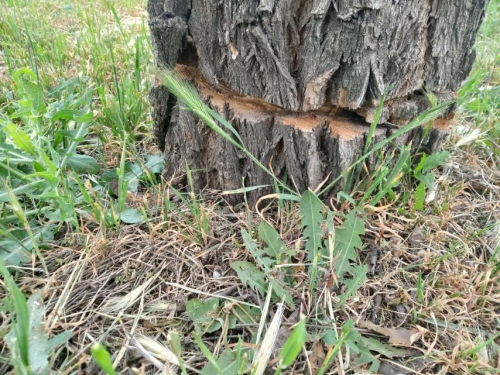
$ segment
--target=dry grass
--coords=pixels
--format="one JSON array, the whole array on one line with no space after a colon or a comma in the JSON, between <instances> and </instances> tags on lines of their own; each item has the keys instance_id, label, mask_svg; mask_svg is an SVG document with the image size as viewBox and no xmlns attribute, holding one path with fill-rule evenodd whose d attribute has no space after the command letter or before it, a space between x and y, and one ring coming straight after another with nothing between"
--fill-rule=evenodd
<instances>
[{"instance_id":1,"label":"dry grass","mask_svg":"<svg viewBox=\"0 0 500 375\"><path fill-rule=\"evenodd\" d=\"M258 305L263 305L254 292L244 287L229 267L229 262L246 256L240 244L239 233L241 228L247 229L260 220L247 211L232 212L220 202L207 200L202 209L208 219L210 232L200 234L178 213L172 212L166 221L151 221L150 226L128 226L116 231L103 232L97 225L86 223L81 234L69 235L54 244L45 260L51 272L50 277L44 278L36 271L26 269L20 282L26 292L42 291L47 310L47 327L52 334L73 329L74 337L58 358L65 373L83 371L96 374L97 370L89 361L89 347L96 341L105 343L110 349L119 368L137 373L153 368L169 361L167 334L172 330L180 332L185 349L184 358L189 365L198 368L206 359L196 350L190 335L193 325L184 313L187 299L219 296L236 304L240 301ZM387 327L421 327L421 336L413 345L408 359L421 357L426 359L408 363L394 359L383 366L406 367L423 374L456 374L498 366L499 338L486 348L473 350L498 332L500 321L500 278L498 253L500 213L500 173L494 161L464 149L456 151L439 178L440 186L434 200L421 215L402 212L397 206L373 213L369 219L364 251L360 253L360 261L369 264L374 261L373 248L381 251L366 284L344 309L334 312L340 321L349 317ZM270 221L275 221L288 245L292 245L299 240L298 215L294 210L285 214L287 222L279 222L275 207L269 207L266 214ZM238 333L249 341L246 333L258 327L245 327L205 336L206 344L213 350L234 343ZM302 360L295 369L296 373L307 372L307 362ZM180 211L189 219L190 210L178 201ZM378 335L367 329L359 328L366 335ZM307 288L305 284L297 293L305 295ZM165 346L152 349L151 343ZM423 287L418 291L419 276Z\"/></svg>"},{"instance_id":2,"label":"dry grass","mask_svg":"<svg viewBox=\"0 0 500 375\"><path fill-rule=\"evenodd\" d=\"M168 335L170 331L180 332L184 348L183 358L190 367L199 369L207 361L192 340L193 323L185 314L186 301L195 298L206 300L215 296L231 303L226 308L244 303L260 306L265 304L255 292L244 286L229 266L229 262L249 258L240 238L241 229L253 230L261 218L243 207L233 211L212 191L197 206L207 223L206 230L192 224L196 220L189 205L178 200L166 185L129 198L130 205L145 208L149 214L149 223L106 230L90 218L81 224L81 233L62 233L44 254L51 275L45 276L38 265L21 269L18 283L27 295L41 290L47 313L46 326L51 336L66 330L73 330L73 339L54 356L61 374L99 373L90 359L89 348L95 342L101 342L108 347L118 368L124 373L151 373L176 369L176 358L170 350ZM412 329L418 327L418 334L406 358L385 359L382 369L386 373L451 374L500 372L500 261L500 158L479 140L458 148L453 145L461 138L457 136L447 145L453 156L439 174L434 198L422 213L413 213L409 208L390 206L369 214L363 252L358 253L360 262L370 265L371 271L366 283L343 309L331 311L340 325L349 318L354 319L359 331L382 341L387 339L360 323L365 320L380 326ZM301 228L297 206L280 212L276 203L264 209L265 218L274 225L289 248L300 245ZM239 334L246 345L250 345L250 336L260 327L258 321L230 330L222 330L204 336L205 343L212 352L218 353L236 343ZM296 290L305 311L317 309L327 311L335 296L324 282L319 306L310 306L306 274L297 266L297 280L303 281ZM294 366L292 373L311 373L316 359L324 357L326 348L318 341L307 346L308 352ZM133 5L127 6L115 1L124 27L133 29L141 22L144 10ZM56 17L61 7L53 1L44 1L45 6L53 10L55 29L71 34L72 20ZM118 143L103 147L104 158L110 168L118 165L121 147ZM146 135L143 142L136 144L138 153L157 153L148 142L151 135ZM72 63L67 73L77 73L88 65L87 75L97 74L90 65ZM0 54L0 81L8 80L4 57ZM164 200L170 198L177 208L163 216ZM286 328L294 323L293 311L285 311ZM112 16L108 14L108 33L117 32ZM2 321L0 330L6 330L8 317L1 311ZM47 71L48 80L56 80L60 77ZM481 347L481 343L494 338L489 345ZM296 261L300 263L304 255L299 252ZM102 3L95 12L105 12ZM3 365L0 373L5 373L8 365ZM109 71L109 61L102 64ZM2 357L7 348L2 344Z\"/></svg>"}]
</instances>

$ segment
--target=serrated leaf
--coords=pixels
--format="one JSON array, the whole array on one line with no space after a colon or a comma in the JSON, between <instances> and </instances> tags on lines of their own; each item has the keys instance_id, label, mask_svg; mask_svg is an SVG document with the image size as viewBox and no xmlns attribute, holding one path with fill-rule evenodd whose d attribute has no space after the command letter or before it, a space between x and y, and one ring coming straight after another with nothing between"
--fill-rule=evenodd
<instances>
[{"instance_id":1,"label":"serrated leaf","mask_svg":"<svg viewBox=\"0 0 500 375\"><path fill-rule=\"evenodd\" d=\"M367 271L367 266L354 266L350 263L355 263L357 259L357 249L361 248L363 244L360 236L364 234L364 221L360 218L354 209L345 216L343 225L335 230L335 235L334 256L336 259L334 266L335 272L338 280L347 287L344 293L340 296L340 300L336 306L338 307L344 304L350 296L354 295L361 285L364 283Z\"/></svg>"},{"instance_id":2,"label":"serrated leaf","mask_svg":"<svg viewBox=\"0 0 500 375\"><path fill-rule=\"evenodd\" d=\"M368 271L368 265L360 265L354 266L349 268L348 272L353 275L353 278L343 278L342 283L346 286L346 290L339 297L339 301L336 305L336 307L343 306L349 297L354 296L359 288L363 285L366 279L366 275Z\"/></svg>"},{"instance_id":3,"label":"serrated leaf","mask_svg":"<svg viewBox=\"0 0 500 375\"><path fill-rule=\"evenodd\" d=\"M269 246L264 250L266 254L276 259L278 259L280 255L286 248L286 246L275 229L265 221L260 222L259 229L258 228L260 238Z\"/></svg>"},{"instance_id":4,"label":"serrated leaf","mask_svg":"<svg viewBox=\"0 0 500 375\"><path fill-rule=\"evenodd\" d=\"M249 262L245 261L235 261L230 264L230 267L235 271L242 282L248 285L252 288L258 291L261 296L265 296L267 289L267 284L265 280L265 274L260 270L253 264Z\"/></svg>"},{"instance_id":5,"label":"serrated leaf","mask_svg":"<svg viewBox=\"0 0 500 375\"><path fill-rule=\"evenodd\" d=\"M16 93L19 98L21 98L18 102L22 107L13 115L29 115L33 112L37 112L42 115L46 111L43 99L43 93L42 88L32 81L36 81L36 75L29 68L20 68L13 74L13 78L16 84ZM25 113L28 109L30 113ZM28 76L31 80L24 77Z\"/></svg>"},{"instance_id":6,"label":"serrated leaf","mask_svg":"<svg viewBox=\"0 0 500 375\"><path fill-rule=\"evenodd\" d=\"M337 278L341 280L344 278L345 274L350 272L351 270L350 262L356 261L357 257L356 249L360 249L363 244L360 236L364 234L364 221L358 217L356 211L352 209L345 217L344 222L340 228L336 228L335 235L334 255L337 259L334 265Z\"/></svg>"},{"instance_id":7,"label":"serrated leaf","mask_svg":"<svg viewBox=\"0 0 500 375\"><path fill-rule=\"evenodd\" d=\"M309 262L310 261L314 260L318 251L322 246L321 241L322 232L321 225L324 220L322 213L323 205L320 200L312 191L308 190L302 195L300 203L300 214L302 217L303 235L307 238L306 249Z\"/></svg>"},{"instance_id":8,"label":"serrated leaf","mask_svg":"<svg viewBox=\"0 0 500 375\"><path fill-rule=\"evenodd\" d=\"M32 156L37 156L37 150L35 146L32 142L29 136L24 132L20 126L10 122L3 127L8 135L11 139L15 146L20 149Z\"/></svg>"},{"instance_id":9,"label":"serrated leaf","mask_svg":"<svg viewBox=\"0 0 500 375\"><path fill-rule=\"evenodd\" d=\"M66 161L66 168L79 173L84 173L97 174L100 169L98 162L92 157L86 155L76 154L72 154Z\"/></svg>"},{"instance_id":10,"label":"serrated leaf","mask_svg":"<svg viewBox=\"0 0 500 375\"><path fill-rule=\"evenodd\" d=\"M283 298L285 303L285 304L290 307L294 306L293 298L291 294L288 290L284 288L271 276L269 276L269 283L272 285L273 289L273 296L274 294L276 300L280 302Z\"/></svg>"},{"instance_id":11,"label":"serrated leaf","mask_svg":"<svg viewBox=\"0 0 500 375\"><path fill-rule=\"evenodd\" d=\"M418 211L423 210L425 199L425 185L422 181L417 187L415 190L414 196L415 198L414 209Z\"/></svg>"},{"instance_id":12,"label":"serrated leaf","mask_svg":"<svg viewBox=\"0 0 500 375\"><path fill-rule=\"evenodd\" d=\"M379 360L375 357L365 345L363 339L364 339L354 327L351 327L348 338L345 343L350 348L352 352L360 356L354 362L356 365L371 364L369 369L370 373L376 373L378 370L380 364Z\"/></svg>"},{"instance_id":13,"label":"serrated leaf","mask_svg":"<svg viewBox=\"0 0 500 375\"><path fill-rule=\"evenodd\" d=\"M241 234L247 250L251 253L255 261L264 271L268 273L276 262L275 259L270 258L265 256L265 251L260 249L256 242L252 238L248 232L244 229L242 229Z\"/></svg>"}]
</instances>

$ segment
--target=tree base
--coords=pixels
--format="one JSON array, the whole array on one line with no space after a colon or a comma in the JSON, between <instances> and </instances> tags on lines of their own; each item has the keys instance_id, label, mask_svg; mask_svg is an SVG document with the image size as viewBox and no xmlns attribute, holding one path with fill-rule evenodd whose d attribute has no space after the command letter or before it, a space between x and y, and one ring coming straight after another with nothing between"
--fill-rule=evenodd
<instances>
[{"instance_id":1,"label":"tree base","mask_svg":"<svg viewBox=\"0 0 500 375\"><path fill-rule=\"evenodd\" d=\"M333 107L324 107L307 113L290 111L253 97L241 95L223 86L215 87L202 78L196 69L178 65L176 71L196 85L201 96L210 106L229 121L240 135L246 148L277 176L282 179L286 178L289 186L300 192L331 182L359 157L363 151L370 125L356 113ZM247 193L247 199L252 204L261 196L274 192L272 179L243 153L218 135L168 93L163 86L151 90L151 101L154 108L156 127L156 134L165 153L165 165L164 178L176 184L185 183L186 166L192 171L194 190L199 191L208 188L224 191L269 184L269 187ZM424 133L423 128L416 129L396 139L396 143L419 145L428 154L439 150L447 136L453 119L451 115L445 119L436 120L433 126L422 139ZM398 127L380 124L375 131L373 142L381 141L391 135ZM243 194L229 196L230 203L234 204L243 201ZM327 197L336 194L341 188L341 182L327 193Z\"/></svg>"}]
</instances>

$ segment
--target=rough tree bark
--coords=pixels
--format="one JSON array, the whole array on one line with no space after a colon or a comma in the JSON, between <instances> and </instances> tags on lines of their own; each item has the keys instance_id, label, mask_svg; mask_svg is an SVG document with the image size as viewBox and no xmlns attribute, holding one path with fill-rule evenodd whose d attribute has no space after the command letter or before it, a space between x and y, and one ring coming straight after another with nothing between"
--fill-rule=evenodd
<instances>
[{"instance_id":1,"label":"rough tree bark","mask_svg":"<svg viewBox=\"0 0 500 375\"><path fill-rule=\"evenodd\" d=\"M431 92L440 100L453 99L459 86L469 73L475 56L472 47L488 0L149 0L150 27L156 64L160 67L174 67L195 84L208 104L226 117L239 132L248 149L280 177L286 172L295 187L301 190L317 187L325 178L333 179L362 152L367 132L383 93L388 91L376 137L382 139L429 107L425 92ZM250 186L270 183L268 176L231 145L214 134L191 113L181 107L162 85L158 82L150 91L156 137L165 155L165 179L182 178L186 163L193 170L196 190L206 187L225 190ZM452 107L422 140L421 128L410 134L403 141L419 141L431 153L439 148L454 118Z\"/></svg>"}]
</instances>

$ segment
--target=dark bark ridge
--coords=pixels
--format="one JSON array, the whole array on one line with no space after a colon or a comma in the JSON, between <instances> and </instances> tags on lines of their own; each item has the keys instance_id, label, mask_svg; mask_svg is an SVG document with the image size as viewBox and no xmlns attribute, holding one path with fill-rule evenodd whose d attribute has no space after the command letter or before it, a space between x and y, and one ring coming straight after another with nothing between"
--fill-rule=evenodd
<instances>
[{"instance_id":1,"label":"dark bark ridge","mask_svg":"<svg viewBox=\"0 0 500 375\"><path fill-rule=\"evenodd\" d=\"M173 66L178 62L184 63L182 55L190 51L189 44L196 46L196 62L204 77L214 84L221 82L241 94L262 98L270 103L292 110L305 110L318 109L326 102L332 105L355 110L364 106L372 107L377 105L384 91L390 87L388 99L402 98L422 89L437 93L455 92L470 70L474 57L472 46L488 0L410 0L400 1L378 0L246 0L191 0L168 0L164 1L150 0L151 27L158 65Z\"/></svg>"},{"instance_id":2,"label":"dark bark ridge","mask_svg":"<svg viewBox=\"0 0 500 375\"><path fill-rule=\"evenodd\" d=\"M334 177L362 151L368 122L372 120L383 93L388 91L380 123L404 125L429 106L424 92L431 92L440 100L454 99L457 88L470 71L474 58L472 46L488 0L171 0L149 0L150 26L156 64L160 67L187 66L193 76L201 76L213 89L205 98L215 108L230 119L250 150L265 163L274 162L275 172L286 171L298 189L317 186L318 182L330 175ZM194 169L207 172L197 174L199 188L206 186L221 189L241 187L243 177L249 185L270 182L225 141L218 139L191 114L177 106L177 102L159 82L150 92L155 132L161 149L165 151L166 166L165 177L171 177L187 163ZM427 145L431 151L438 149L447 132L447 126L435 127L427 136ZM237 110L249 97L261 102L260 116L255 116L253 112ZM316 118L316 127L309 128L303 125L307 119ZM377 137L385 137L390 128L378 130ZM454 113L452 108L444 116L447 124ZM216 96L227 101L215 103ZM355 137L347 130L356 128ZM416 133L408 137L416 140ZM327 112L330 120L322 117Z\"/></svg>"},{"instance_id":3,"label":"dark bark ridge","mask_svg":"<svg viewBox=\"0 0 500 375\"><path fill-rule=\"evenodd\" d=\"M224 86L213 85L202 77L196 69L178 65L177 72L195 85L205 102L229 120L241 137L246 148L277 176L282 179L287 174L289 186L300 192L310 188L314 189L330 182L355 161L364 147L369 128L364 120L351 112L328 106L324 106L318 110L306 112L291 111L269 103L259 98L241 95ZM242 152L211 130L195 115L177 104L173 110L165 148L165 178L176 183L185 183L186 166L192 170L195 190L200 191L207 187L219 190L234 190L242 187L269 184L269 188L249 193L248 200L253 203L264 194L273 192L271 178ZM442 143L447 134L452 117L439 119L425 136L423 129L417 129L396 139L396 143L418 145L428 153L434 152ZM378 142L392 135L397 128L380 126L375 131L373 142ZM330 191L327 197L334 195L341 187L337 186ZM229 200L234 203L241 201L240 196Z\"/></svg>"}]
</instances>

